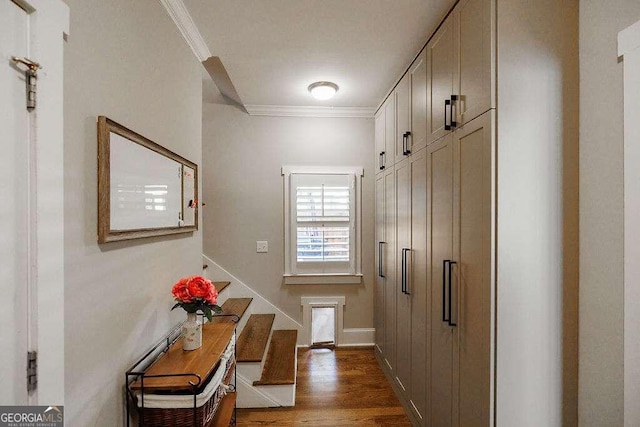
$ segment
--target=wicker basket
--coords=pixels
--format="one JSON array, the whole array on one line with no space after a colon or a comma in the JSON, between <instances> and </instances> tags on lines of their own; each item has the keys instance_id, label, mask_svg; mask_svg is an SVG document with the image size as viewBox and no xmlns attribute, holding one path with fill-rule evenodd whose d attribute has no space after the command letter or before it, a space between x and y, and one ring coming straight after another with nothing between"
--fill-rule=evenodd
<instances>
[{"instance_id":1,"label":"wicker basket","mask_svg":"<svg viewBox=\"0 0 640 427\"><path fill-rule=\"evenodd\" d=\"M184 427L200 426L204 427L211 421L224 394L222 384L218 389L206 403L200 407L195 408L195 424L194 421L194 408L167 408L163 409L151 408L140 408L139 423L141 426L158 427L165 427L169 426Z\"/></svg>"},{"instance_id":2,"label":"wicker basket","mask_svg":"<svg viewBox=\"0 0 640 427\"><path fill-rule=\"evenodd\" d=\"M169 426L182 427L206 427L212 420L217 410L220 403L229 390L229 386L235 372L235 357L231 357L227 362L225 369L224 379L208 401L199 407L195 408L195 424L194 421L194 408L139 408L139 425L146 427L165 427ZM186 396L193 397L193 395L187 395Z\"/></svg>"}]
</instances>

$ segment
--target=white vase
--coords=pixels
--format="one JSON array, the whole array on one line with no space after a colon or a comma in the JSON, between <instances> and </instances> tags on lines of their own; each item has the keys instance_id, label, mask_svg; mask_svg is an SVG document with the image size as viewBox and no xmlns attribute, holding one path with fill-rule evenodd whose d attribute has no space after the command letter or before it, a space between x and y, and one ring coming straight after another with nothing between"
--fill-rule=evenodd
<instances>
[{"instance_id":1,"label":"white vase","mask_svg":"<svg viewBox=\"0 0 640 427\"><path fill-rule=\"evenodd\" d=\"M186 322L182 325L183 345L183 350L189 351L197 349L202 346L202 325L198 322L196 313L187 313L187 318Z\"/></svg>"}]
</instances>

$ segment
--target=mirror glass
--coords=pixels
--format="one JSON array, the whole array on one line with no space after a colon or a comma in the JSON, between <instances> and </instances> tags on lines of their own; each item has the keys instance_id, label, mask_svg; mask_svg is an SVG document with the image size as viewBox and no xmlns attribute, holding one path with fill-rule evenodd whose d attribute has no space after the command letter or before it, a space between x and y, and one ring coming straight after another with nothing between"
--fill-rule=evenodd
<instances>
[{"instance_id":1,"label":"mirror glass","mask_svg":"<svg viewBox=\"0 0 640 427\"><path fill-rule=\"evenodd\" d=\"M100 243L168 234L191 232L197 229L197 165L105 117L100 116L98 122L98 198L99 202L98 221L98 239Z\"/></svg>"}]
</instances>

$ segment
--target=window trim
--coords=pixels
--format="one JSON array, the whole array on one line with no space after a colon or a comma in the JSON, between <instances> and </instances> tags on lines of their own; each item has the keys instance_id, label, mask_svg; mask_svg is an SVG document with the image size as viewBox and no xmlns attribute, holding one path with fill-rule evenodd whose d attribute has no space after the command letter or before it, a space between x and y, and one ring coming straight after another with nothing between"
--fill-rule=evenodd
<instances>
[{"instance_id":1,"label":"window trim","mask_svg":"<svg viewBox=\"0 0 640 427\"><path fill-rule=\"evenodd\" d=\"M362 250L362 214L361 210L362 200L362 178L365 170L361 167L333 167L311 166L283 166L280 172L283 176L284 220L284 232L285 262L283 279L285 284L325 284L342 283L346 284L362 282L361 254ZM355 234L354 273L314 273L296 274L292 272L292 257L295 252L291 242L291 229L292 225L291 208L291 174L346 175L353 175L355 179L355 196L353 200L355 204Z\"/></svg>"}]
</instances>

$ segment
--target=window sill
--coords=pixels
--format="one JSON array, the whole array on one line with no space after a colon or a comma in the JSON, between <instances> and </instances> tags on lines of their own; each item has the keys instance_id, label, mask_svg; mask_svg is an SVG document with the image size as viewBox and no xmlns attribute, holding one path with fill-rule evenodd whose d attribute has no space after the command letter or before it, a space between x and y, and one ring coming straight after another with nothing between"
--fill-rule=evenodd
<instances>
[{"instance_id":1,"label":"window sill","mask_svg":"<svg viewBox=\"0 0 640 427\"><path fill-rule=\"evenodd\" d=\"M363 275L361 274L283 274L284 284L289 285L303 285L342 284L361 284Z\"/></svg>"}]
</instances>

